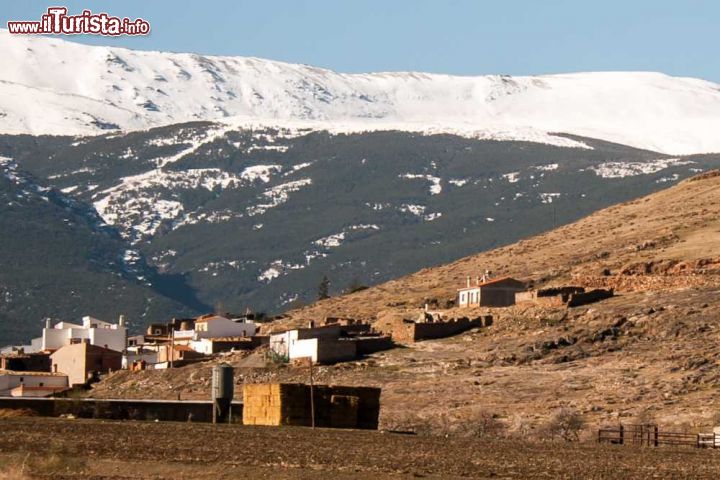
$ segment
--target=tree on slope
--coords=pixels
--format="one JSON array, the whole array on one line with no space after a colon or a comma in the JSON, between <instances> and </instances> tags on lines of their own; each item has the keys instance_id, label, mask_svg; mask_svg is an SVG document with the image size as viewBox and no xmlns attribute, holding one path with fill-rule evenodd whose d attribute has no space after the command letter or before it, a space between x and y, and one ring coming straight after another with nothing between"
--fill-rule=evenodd
<instances>
[{"instance_id":1,"label":"tree on slope","mask_svg":"<svg viewBox=\"0 0 720 480\"><path fill-rule=\"evenodd\" d=\"M324 275L319 285L318 290L318 300L322 300L330 298L329 291L330 282L326 275Z\"/></svg>"}]
</instances>

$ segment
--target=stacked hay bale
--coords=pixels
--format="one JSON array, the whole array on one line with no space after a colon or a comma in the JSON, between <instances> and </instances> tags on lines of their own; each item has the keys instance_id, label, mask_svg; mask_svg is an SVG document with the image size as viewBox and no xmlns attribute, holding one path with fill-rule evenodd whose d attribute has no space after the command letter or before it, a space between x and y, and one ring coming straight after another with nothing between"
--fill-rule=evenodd
<instances>
[{"instance_id":1,"label":"stacked hay bale","mask_svg":"<svg viewBox=\"0 0 720 480\"><path fill-rule=\"evenodd\" d=\"M380 405L380 389L369 387L352 387L317 385L313 387L313 397L311 403L311 390L309 385L297 384L245 384L243 390L244 401L243 414L244 425L295 426L312 426L312 402L315 405L315 425L319 427L343 428L377 429Z\"/></svg>"}]
</instances>

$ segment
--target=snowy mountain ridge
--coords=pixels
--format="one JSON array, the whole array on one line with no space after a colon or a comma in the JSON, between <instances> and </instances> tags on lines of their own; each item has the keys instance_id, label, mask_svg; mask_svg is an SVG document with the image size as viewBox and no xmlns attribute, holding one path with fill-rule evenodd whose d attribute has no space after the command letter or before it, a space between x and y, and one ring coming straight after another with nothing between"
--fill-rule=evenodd
<instances>
[{"instance_id":1,"label":"snowy mountain ridge","mask_svg":"<svg viewBox=\"0 0 720 480\"><path fill-rule=\"evenodd\" d=\"M246 57L226 57L130 50L121 48L88 46L51 38L14 36L0 29L0 49L3 53L3 67L0 71L0 132L11 134L91 135L113 130L128 131L197 120L207 120L242 126L257 124L348 132L386 130L460 134L477 138L531 141L571 147L584 147L578 142L551 134L555 132L584 136L674 155L720 152L720 85L697 79L672 77L657 73L585 73L521 77L495 76L468 77L418 73L344 74L314 67Z\"/></svg>"}]
</instances>

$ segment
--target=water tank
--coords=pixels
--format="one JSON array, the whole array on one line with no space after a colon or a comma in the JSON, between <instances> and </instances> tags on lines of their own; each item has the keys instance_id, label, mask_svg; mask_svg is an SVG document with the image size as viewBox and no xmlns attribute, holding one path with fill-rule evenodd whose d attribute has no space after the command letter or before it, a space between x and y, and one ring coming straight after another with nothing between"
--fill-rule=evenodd
<instances>
[{"instance_id":1,"label":"water tank","mask_svg":"<svg viewBox=\"0 0 720 480\"><path fill-rule=\"evenodd\" d=\"M232 366L226 363L221 363L221 364L214 366L212 372L212 396L213 400L218 399L232 400L234 395L234 370Z\"/></svg>"}]
</instances>

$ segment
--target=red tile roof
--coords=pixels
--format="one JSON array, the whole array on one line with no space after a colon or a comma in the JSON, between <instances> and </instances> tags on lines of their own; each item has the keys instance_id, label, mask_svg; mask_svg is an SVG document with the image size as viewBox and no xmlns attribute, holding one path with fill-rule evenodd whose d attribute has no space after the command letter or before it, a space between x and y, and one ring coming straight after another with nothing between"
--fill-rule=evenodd
<instances>
[{"instance_id":1,"label":"red tile roof","mask_svg":"<svg viewBox=\"0 0 720 480\"><path fill-rule=\"evenodd\" d=\"M457 290L465 290L477 288L486 286L490 285L504 281L511 280L516 281L520 283L522 282L520 282L512 278L513 277L505 276L507 277L503 277L486 281L482 283L474 285L472 285L469 287L464 287Z\"/></svg>"}]
</instances>

